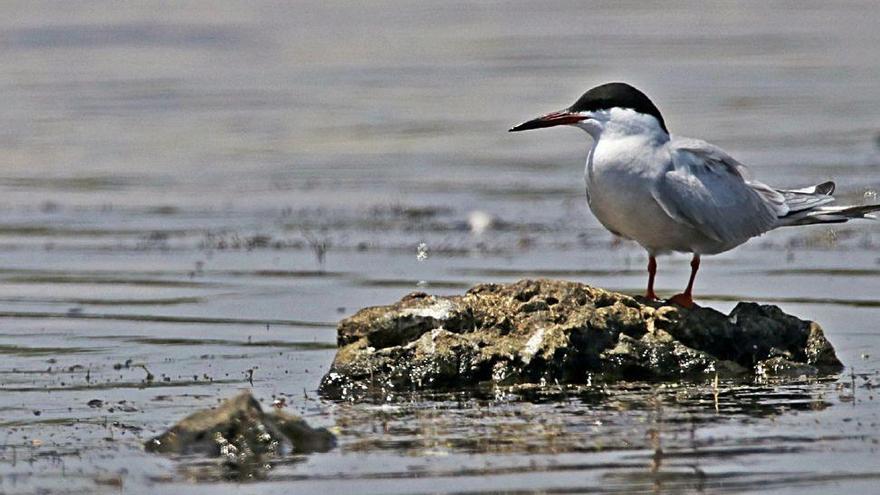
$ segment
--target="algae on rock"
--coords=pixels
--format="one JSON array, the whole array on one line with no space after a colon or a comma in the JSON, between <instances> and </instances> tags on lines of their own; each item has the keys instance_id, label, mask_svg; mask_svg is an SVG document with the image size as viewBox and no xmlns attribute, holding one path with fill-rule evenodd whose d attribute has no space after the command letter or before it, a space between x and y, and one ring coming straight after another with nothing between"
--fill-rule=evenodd
<instances>
[{"instance_id":1,"label":"algae on rock","mask_svg":"<svg viewBox=\"0 0 880 495\"><path fill-rule=\"evenodd\" d=\"M520 281L512 284L479 284L461 296L442 297L416 292L391 305L366 308L338 323L338 353L320 388L325 397L339 399L363 396L386 397L409 391L465 388L482 384L555 383L582 384L597 380L666 379L740 375L777 370L799 370L808 376L839 371L842 366L818 325L783 313L778 307L746 303L739 303L728 316L709 308L684 309L644 300L574 282L541 279Z\"/></svg>"}]
</instances>

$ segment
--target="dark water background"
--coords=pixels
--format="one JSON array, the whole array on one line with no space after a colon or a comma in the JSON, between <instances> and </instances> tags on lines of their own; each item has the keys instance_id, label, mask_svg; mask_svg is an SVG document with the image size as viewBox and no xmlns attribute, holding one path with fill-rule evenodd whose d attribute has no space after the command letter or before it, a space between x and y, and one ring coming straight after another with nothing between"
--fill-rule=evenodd
<instances>
[{"instance_id":1,"label":"dark water background","mask_svg":"<svg viewBox=\"0 0 880 495\"><path fill-rule=\"evenodd\" d=\"M636 293L643 290L645 255L637 246L614 241L586 211L581 174L587 143L576 129L507 135L511 124L568 105L588 87L611 80L625 80L647 90L663 111L672 133L704 138L729 150L768 184L796 187L834 178L843 201L874 201L880 184L880 34L877 2L391 2L213 2L120 4L116 2L6 2L0 11L0 493L615 493L879 493L880 354L880 225L871 222L774 232L726 254L706 259L698 283L699 301L726 311L739 299L779 303L787 312L820 322L848 368L838 380L746 385L723 384L717 397L708 383L661 387L640 384L540 401L511 396L419 398L386 406L321 402L315 390L334 353L335 321L362 306L390 302L415 289L454 294L477 282L551 275ZM293 411L340 434L338 450L276 465L261 481L244 484L216 483L217 471L197 460L179 461L143 454L141 443L180 417L248 387L266 404L283 395ZM661 258L659 288L671 294L687 281L687 257ZM481 217L494 219L482 233L471 228ZM427 259L416 258L420 243L427 247Z\"/></svg>"}]
</instances>

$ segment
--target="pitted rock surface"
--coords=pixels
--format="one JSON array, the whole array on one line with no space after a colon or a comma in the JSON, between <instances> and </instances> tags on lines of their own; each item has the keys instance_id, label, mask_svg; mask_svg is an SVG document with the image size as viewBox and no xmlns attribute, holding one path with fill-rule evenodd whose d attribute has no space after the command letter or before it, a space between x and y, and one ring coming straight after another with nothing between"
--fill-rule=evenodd
<instances>
[{"instance_id":1,"label":"pitted rock surface","mask_svg":"<svg viewBox=\"0 0 880 495\"><path fill-rule=\"evenodd\" d=\"M460 296L441 297L416 292L388 306L366 308L338 323L338 353L320 388L326 398L388 397L409 391L464 388L480 385L509 385L523 383L583 384L599 380L662 380L755 374L772 375L775 369L788 377L793 371L810 376L838 372L842 366L818 324L785 314L778 307L740 302L728 316L710 308L685 309L644 300L574 282L541 279L505 284L480 284Z\"/></svg>"}]
</instances>

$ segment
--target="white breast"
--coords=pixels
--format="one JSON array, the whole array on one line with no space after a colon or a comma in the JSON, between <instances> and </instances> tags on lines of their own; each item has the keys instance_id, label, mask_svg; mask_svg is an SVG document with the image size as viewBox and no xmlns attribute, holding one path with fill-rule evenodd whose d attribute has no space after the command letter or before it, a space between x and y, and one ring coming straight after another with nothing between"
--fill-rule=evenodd
<instances>
[{"instance_id":1,"label":"white breast","mask_svg":"<svg viewBox=\"0 0 880 495\"><path fill-rule=\"evenodd\" d=\"M659 174L667 168L670 162L670 155L665 143L653 141L648 137L635 135L616 137L604 137L596 141L587 158L585 174L587 195L590 208L602 225L617 235L636 241L652 254L673 251L706 253L717 252L714 241L691 228L669 217L654 199L651 192Z\"/></svg>"}]
</instances>

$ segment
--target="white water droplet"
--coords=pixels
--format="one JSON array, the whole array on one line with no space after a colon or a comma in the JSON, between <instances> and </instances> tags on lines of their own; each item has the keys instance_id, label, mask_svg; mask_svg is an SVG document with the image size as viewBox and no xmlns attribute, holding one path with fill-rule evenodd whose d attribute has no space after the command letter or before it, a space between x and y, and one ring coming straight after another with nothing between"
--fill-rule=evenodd
<instances>
[{"instance_id":1,"label":"white water droplet","mask_svg":"<svg viewBox=\"0 0 880 495\"><path fill-rule=\"evenodd\" d=\"M828 229L827 234L826 232L827 240L828 244L832 246L836 245L838 241L839 237L839 236L838 232L834 229Z\"/></svg>"},{"instance_id":2,"label":"white water droplet","mask_svg":"<svg viewBox=\"0 0 880 495\"><path fill-rule=\"evenodd\" d=\"M426 243L422 242L417 247L417 260L421 262L427 260L429 256L428 247Z\"/></svg>"}]
</instances>

